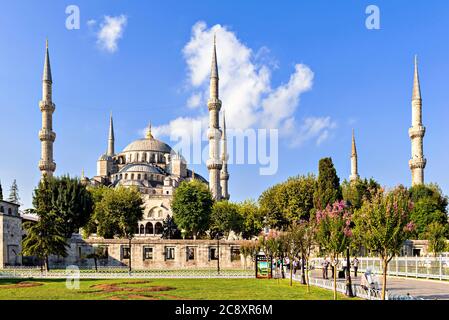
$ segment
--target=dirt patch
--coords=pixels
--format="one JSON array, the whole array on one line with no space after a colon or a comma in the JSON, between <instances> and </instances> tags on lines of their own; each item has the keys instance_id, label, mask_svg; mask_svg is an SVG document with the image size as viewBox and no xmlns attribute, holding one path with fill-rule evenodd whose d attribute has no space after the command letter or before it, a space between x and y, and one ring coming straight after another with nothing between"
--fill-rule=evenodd
<instances>
[{"instance_id":1,"label":"dirt patch","mask_svg":"<svg viewBox=\"0 0 449 320\"><path fill-rule=\"evenodd\" d=\"M34 282L24 281L23 281L18 283L10 285L0 285L0 289L8 289L25 288L34 287L43 285L43 283Z\"/></svg>"},{"instance_id":2,"label":"dirt patch","mask_svg":"<svg viewBox=\"0 0 449 320\"><path fill-rule=\"evenodd\" d=\"M127 282L104 284L92 285L91 288L97 289L94 293L107 293L124 292L122 291L142 293L147 292L158 292L174 290L177 289L173 287L161 286L151 286L138 288L130 287L122 287L122 285L131 284L145 284L151 281L129 281Z\"/></svg>"}]
</instances>

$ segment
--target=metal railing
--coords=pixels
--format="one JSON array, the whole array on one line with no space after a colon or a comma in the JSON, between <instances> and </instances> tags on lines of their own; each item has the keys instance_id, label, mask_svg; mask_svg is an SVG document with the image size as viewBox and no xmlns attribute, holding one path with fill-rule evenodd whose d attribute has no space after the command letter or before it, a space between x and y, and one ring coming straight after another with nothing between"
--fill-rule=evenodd
<instances>
[{"instance_id":1,"label":"metal railing","mask_svg":"<svg viewBox=\"0 0 449 320\"><path fill-rule=\"evenodd\" d=\"M8 267L0 270L0 278L43 278L64 279L76 273L79 278L92 279L134 278L254 278L254 270L228 269L221 269L219 273L216 269L147 269L141 270L137 269L130 272L127 267L98 267L98 269L92 268L86 268L64 269L42 270L38 267Z\"/></svg>"},{"instance_id":2,"label":"metal railing","mask_svg":"<svg viewBox=\"0 0 449 320\"><path fill-rule=\"evenodd\" d=\"M444 280L449 280L449 257L439 256L441 257L394 257L390 262L388 266L387 275L392 276L409 277L425 279ZM375 274L383 275L382 262L378 257L362 257L358 258L359 262L358 270L362 272L369 270ZM313 262L315 266L320 267L323 260L323 258L314 258Z\"/></svg>"}]
</instances>

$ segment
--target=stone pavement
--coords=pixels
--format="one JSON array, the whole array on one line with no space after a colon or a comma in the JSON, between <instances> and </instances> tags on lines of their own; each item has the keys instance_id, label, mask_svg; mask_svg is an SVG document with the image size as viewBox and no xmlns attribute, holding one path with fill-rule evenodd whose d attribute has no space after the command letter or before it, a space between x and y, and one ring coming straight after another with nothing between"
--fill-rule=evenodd
<instances>
[{"instance_id":1,"label":"stone pavement","mask_svg":"<svg viewBox=\"0 0 449 320\"><path fill-rule=\"evenodd\" d=\"M387 290L393 294L404 295L410 294L412 296L425 299L449 300L449 281L443 281L419 279L398 277L387 277ZM322 270L312 270L311 277L322 278ZM360 282L360 271L356 279L352 270L351 272L351 278L353 282L359 284ZM376 275L379 285L382 286L382 275ZM337 279L337 281L344 282L346 279ZM329 268L329 277L331 277L331 272Z\"/></svg>"}]
</instances>

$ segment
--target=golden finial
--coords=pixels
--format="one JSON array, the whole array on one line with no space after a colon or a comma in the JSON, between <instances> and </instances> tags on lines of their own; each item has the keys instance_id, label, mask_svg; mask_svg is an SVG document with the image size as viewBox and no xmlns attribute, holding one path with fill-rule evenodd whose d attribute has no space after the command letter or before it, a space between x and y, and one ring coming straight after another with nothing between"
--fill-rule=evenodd
<instances>
[{"instance_id":1,"label":"golden finial","mask_svg":"<svg viewBox=\"0 0 449 320\"><path fill-rule=\"evenodd\" d=\"M154 139L154 138L152 134L152 129L151 122L150 120L149 125L147 132L146 138L149 139Z\"/></svg>"},{"instance_id":2,"label":"golden finial","mask_svg":"<svg viewBox=\"0 0 449 320\"><path fill-rule=\"evenodd\" d=\"M48 38L46 38L46 47L48 50Z\"/></svg>"}]
</instances>

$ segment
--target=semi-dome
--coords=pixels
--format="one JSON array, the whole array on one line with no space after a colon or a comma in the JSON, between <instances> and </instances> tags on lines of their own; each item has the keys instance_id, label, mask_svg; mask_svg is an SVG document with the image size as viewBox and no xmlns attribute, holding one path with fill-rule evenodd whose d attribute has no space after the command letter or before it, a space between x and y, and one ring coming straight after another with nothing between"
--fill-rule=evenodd
<instances>
[{"instance_id":1,"label":"semi-dome","mask_svg":"<svg viewBox=\"0 0 449 320\"><path fill-rule=\"evenodd\" d=\"M118 173L135 172L149 173L158 174L164 174L163 170L160 168L156 166L151 165L149 164L140 163L136 164L128 164L123 167Z\"/></svg>"}]
</instances>

